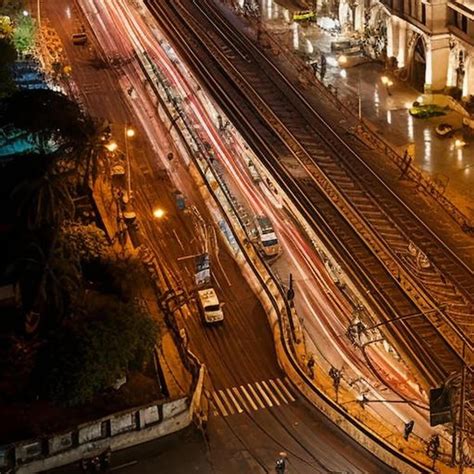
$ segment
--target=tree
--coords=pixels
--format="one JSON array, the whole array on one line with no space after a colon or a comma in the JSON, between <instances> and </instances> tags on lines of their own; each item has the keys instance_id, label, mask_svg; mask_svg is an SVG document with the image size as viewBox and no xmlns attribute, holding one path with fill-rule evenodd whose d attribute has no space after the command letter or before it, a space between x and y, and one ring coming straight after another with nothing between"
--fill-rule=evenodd
<instances>
[{"instance_id":1,"label":"tree","mask_svg":"<svg viewBox=\"0 0 474 474\"><path fill-rule=\"evenodd\" d=\"M153 350L158 333L158 327L151 317L147 314L134 302L123 303L111 297L96 295L88 296L86 303L88 316L79 324L66 325L53 337L43 355L39 376L43 383L44 393L48 398L67 405L76 405L85 403L99 392L112 386L116 380L131 370L140 370Z\"/></svg>"},{"instance_id":2,"label":"tree","mask_svg":"<svg viewBox=\"0 0 474 474\"><path fill-rule=\"evenodd\" d=\"M19 14L16 19L15 26L12 39L14 44L17 51L23 54L31 52L33 48L35 43L36 31L36 27L34 19L30 15L26 16Z\"/></svg>"},{"instance_id":3,"label":"tree","mask_svg":"<svg viewBox=\"0 0 474 474\"><path fill-rule=\"evenodd\" d=\"M54 238L47 252L36 242L31 242L25 249L23 255L15 263L15 271L19 271L23 281L21 286L33 288L33 294L30 305L33 308L44 307L42 312L45 317L42 322L43 328L56 329L67 315L71 316L71 312L76 307L82 299L82 278L79 260L72 255L66 255L56 247L57 238Z\"/></svg>"},{"instance_id":4,"label":"tree","mask_svg":"<svg viewBox=\"0 0 474 474\"><path fill-rule=\"evenodd\" d=\"M99 126L88 116L83 113L77 104L73 102L64 94L50 90L21 90L7 98L1 103L0 118L0 126L10 124L19 129L29 132L36 141L39 153L48 154L54 154L57 158L58 169L62 172L69 172L79 186L85 187L89 184L89 180L95 181L100 171L108 169L108 162L103 133L103 126ZM26 109L29 113L25 114Z\"/></svg>"},{"instance_id":5,"label":"tree","mask_svg":"<svg viewBox=\"0 0 474 474\"><path fill-rule=\"evenodd\" d=\"M11 20L9 16L0 16L0 38L5 38L9 39L12 35L13 31L13 26L11 22Z\"/></svg>"},{"instance_id":6,"label":"tree","mask_svg":"<svg viewBox=\"0 0 474 474\"><path fill-rule=\"evenodd\" d=\"M19 129L27 131L36 136L43 145L43 152L50 152L53 148L49 142L54 142L58 156L72 147L81 145L93 128L93 124L90 118L84 115L77 104L73 102L64 94L48 89L40 89L36 90L21 90L3 101L0 113L0 126L10 124Z\"/></svg>"},{"instance_id":7,"label":"tree","mask_svg":"<svg viewBox=\"0 0 474 474\"><path fill-rule=\"evenodd\" d=\"M43 227L58 228L61 223L66 219L73 217L74 213L74 204L66 181L62 175L47 172L38 177L24 180L16 186L11 195L11 199L16 203L18 216L24 218L27 228L31 230L38 229Z\"/></svg>"},{"instance_id":8,"label":"tree","mask_svg":"<svg viewBox=\"0 0 474 474\"><path fill-rule=\"evenodd\" d=\"M74 222L68 221L63 223L60 239L62 251L66 249L68 254L74 256L84 262L89 262L94 260L103 259L109 256L110 251L110 247L104 231L93 224L85 225Z\"/></svg>"},{"instance_id":9,"label":"tree","mask_svg":"<svg viewBox=\"0 0 474 474\"><path fill-rule=\"evenodd\" d=\"M11 41L6 37L0 37L0 99L12 94L15 90L15 84L12 77L12 66L16 58L16 51Z\"/></svg>"}]
</instances>

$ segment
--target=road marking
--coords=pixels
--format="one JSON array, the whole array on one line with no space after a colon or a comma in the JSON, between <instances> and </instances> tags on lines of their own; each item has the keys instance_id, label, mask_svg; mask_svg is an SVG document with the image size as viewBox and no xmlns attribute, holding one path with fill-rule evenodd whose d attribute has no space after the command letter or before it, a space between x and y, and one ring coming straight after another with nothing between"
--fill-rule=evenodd
<instances>
[{"instance_id":1,"label":"road marking","mask_svg":"<svg viewBox=\"0 0 474 474\"><path fill-rule=\"evenodd\" d=\"M175 229L173 229L173 232L176 239L178 243L183 251L185 250L183 245Z\"/></svg>"},{"instance_id":2,"label":"road marking","mask_svg":"<svg viewBox=\"0 0 474 474\"><path fill-rule=\"evenodd\" d=\"M226 391L233 402L235 406L237 409L238 413L243 413L243 410L238 403L231 390L230 389L226 389Z\"/></svg>"},{"instance_id":3,"label":"road marking","mask_svg":"<svg viewBox=\"0 0 474 474\"><path fill-rule=\"evenodd\" d=\"M284 382L282 379L276 378L247 384L219 390L212 393L213 400L211 410L213 416L222 416L226 417L235 414L250 413L258 410L291 403L295 401L288 384L288 381Z\"/></svg>"},{"instance_id":4,"label":"road marking","mask_svg":"<svg viewBox=\"0 0 474 474\"><path fill-rule=\"evenodd\" d=\"M292 395L291 393L285 385L280 379L277 379L278 384L281 386L284 391L291 401L295 402L295 398Z\"/></svg>"},{"instance_id":5,"label":"road marking","mask_svg":"<svg viewBox=\"0 0 474 474\"><path fill-rule=\"evenodd\" d=\"M227 398L225 394L222 390L220 390L218 391L221 398L227 407L231 415L233 415L235 412L231 404Z\"/></svg>"},{"instance_id":6,"label":"road marking","mask_svg":"<svg viewBox=\"0 0 474 474\"><path fill-rule=\"evenodd\" d=\"M245 411L250 412L250 410L246 402L245 402L243 397L240 393L237 387L233 387L232 389L242 405Z\"/></svg>"},{"instance_id":7,"label":"road marking","mask_svg":"<svg viewBox=\"0 0 474 474\"><path fill-rule=\"evenodd\" d=\"M221 413L224 417L228 416L228 415L227 411L222 403L218 397L216 392L213 392L212 395Z\"/></svg>"},{"instance_id":8,"label":"road marking","mask_svg":"<svg viewBox=\"0 0 474 474\"><path fill-rule=\"evenodd\" d=\"M270 399L262 388L258 382L255 383L257 389L258 389L260 393L263 397L267 403L268 406L272 407L273 405L273 404Z\"/></svg>"},{"instance_id":9,"label":"road marking","mask_svg":"<svg viewBox=\"0 0 474 474\"><path fill-rule=\"evenodd\" d=\"M278 386L275 381L271 379L269 382L271 384L275 391L283 401L284 403L288 403L287 399L284 397Z\"/></svg>"},{"instance_id":10,"label":"road marking","mask_svg":"<svg viewBox=\"0 0 474 474\"><path fill-rule=\"evenodd\" d=\"M274 395L265 381L261 381L262 385L266 390L267 392L274 401L278 407L279 405L280 407L280 403L276 396Z\"/></svg>"},{"instance_id":11,"label":"road marking","mask_svg":"<svg viewBox=\"0 0 474 474\"><path fill-rule=\"evenodd\" d=\"M262 409L266 407L265 406L258 396L253 387L249 384L247 384L248 387L252 393L257 402L260 406Z\"/></svg>"},{"instance_id":12,"label":"road marking","mask_svg":"<svg viewBox=\"0 0 474 474\"><path fill-rule=\"evenodd\" d=\"M252 399L243 385L240 386L241 391L242 391L249 402L254 410L258 410L258 408L254 401Z\"/></svg>"},{"instance_id":13,"label":"road marking","mask_svg":"<svg viewBox=\"0 0 474 474\"><path fill-rule=\"evenodd\" d=\"M133 465L138 464L138 461L136 460L135 460L115 466L109 469L110 471L114 471L122 469L126 467L129 467Z\"/></svg>"}]
</instances>

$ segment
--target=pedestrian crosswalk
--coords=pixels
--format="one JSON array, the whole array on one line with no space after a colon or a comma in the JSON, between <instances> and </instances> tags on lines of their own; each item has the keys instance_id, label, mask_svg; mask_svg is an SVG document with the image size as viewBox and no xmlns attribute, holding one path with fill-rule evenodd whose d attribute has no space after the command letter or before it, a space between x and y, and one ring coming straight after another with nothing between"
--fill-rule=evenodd
<instances>
[{"instance_id":1,"label":"pedestrian crosswalk","mask_svg":"<svg viewBox=\"0 0 474 474\"><path fill-rule=\"evenodd\" d=\"M295 397L290 384L287 379L276 378L237 386L213 391L210 396L211 408L210 412L214 416L222 416L226 417L235 414L248 413L262 409L288 404L295 401Z\"/></svg>"}]
</instances>

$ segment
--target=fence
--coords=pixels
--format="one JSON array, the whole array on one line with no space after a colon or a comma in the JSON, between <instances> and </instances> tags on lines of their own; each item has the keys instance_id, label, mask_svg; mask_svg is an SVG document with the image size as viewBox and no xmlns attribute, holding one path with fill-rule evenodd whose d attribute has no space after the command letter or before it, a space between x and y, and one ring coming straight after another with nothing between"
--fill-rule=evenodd
<instances>
[{"instance_id":1,"label":"fence","mask_svg":"<svg viewBox=\"0 0 474 474\"><path fill-rule=\"evenodd\" d=\"M343 111L358 122L353 133L359 137L370 147L374 148L386 156L401 170L404 177L414 182L418 190L422 191L434 198L438 203L465 233L474 233L474 223L454 204L444 195L446 186L433 180L428 174L424 173L412 164L407 165L407 160L400 153L381 137L374 132L366 120L360 120L358 116L358 102L348 99L342 100L338 93L338 89L331 84L326 84L316 76L314 69L285 45L275 40L270 32L266 30L263 23L258 19L247 16L247 20L256 22L255 28L258 33L258 41L270 47L275 56L282 56L291 65L295 68L303 85L310 84L316 87L330 100L336 105L338 109Z\"/></svg>"}]
</instances>

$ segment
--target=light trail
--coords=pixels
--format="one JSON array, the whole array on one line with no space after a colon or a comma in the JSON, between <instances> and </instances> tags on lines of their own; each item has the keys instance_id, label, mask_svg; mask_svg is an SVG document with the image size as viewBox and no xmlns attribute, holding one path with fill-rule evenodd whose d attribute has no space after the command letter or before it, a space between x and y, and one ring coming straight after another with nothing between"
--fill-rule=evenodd
<instances>
[{"instance_id":1,"label":"light trail","mask_svg":"<svg viewBox=\"0 0 474 474\"><path fill-rule=\"evenodd\" d=\"M210 144L218 160L223 164L232 186L254 214L266 213L275 227L284 252L283 258L289 272L293 273L297 298L296 302L298 313L303 316L311 341L318 341L317 350L322 356L326 366L344 367L355 379L361 377L373 397L379 400L390 398L380 392L378 381L372 382L373 376L361 354L356 352L348 339L339 335L345 333L348 324L352 319L352 307L332 280L320 258L277 202L273 193L262 182L257 188L248 173L246 162L248 152L242 140L234 130L230 145L218 131L215 122L216 110L214 105L198 90L190 74L181 62L177 63L159 42L157 34L137 11L121 0L100 2L100 12L94 0L80 0L85 4L95 8L96 14L90 15L89 19L99 40L110 56L116 51L126 57L136 53L146 52L165 74L176 95L184 99L182 105L189 119L196 125L195 131L201 140ZM125 75L119 79L125 95L131 85L136 90L136 98L128 100L133 110L155 151L162 155L162 137L157 134L158 120L151 90L145 86L143 73L136 61L122 66ZM385 378L395 385L409 399L427 403L417 386L411 382L405 368L378 346L368 348L373 364L383 372ZM386 402L370 408L380 416L385 416L388 412L404 422L416 418L418 432L424 435L432 431L426 425L426 416L408 405L400 405L396 408ZM173 166L165 159L160 159L169 171ZM173 173L173 181L180 183L179 173Z\"/></svg>"}]
</instances>

